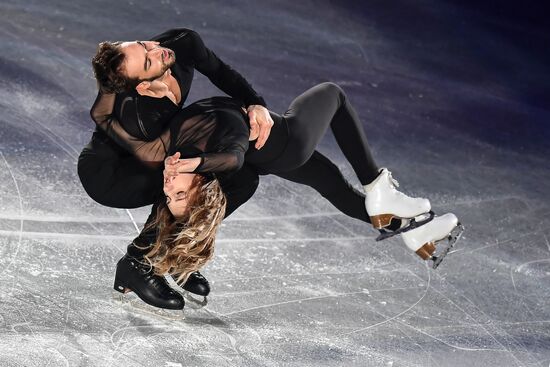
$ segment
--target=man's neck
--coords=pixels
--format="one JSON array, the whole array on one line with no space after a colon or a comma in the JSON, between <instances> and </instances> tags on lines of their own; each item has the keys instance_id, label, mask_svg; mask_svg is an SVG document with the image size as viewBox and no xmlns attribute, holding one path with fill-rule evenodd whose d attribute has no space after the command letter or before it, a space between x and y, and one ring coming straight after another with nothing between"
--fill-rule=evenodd
<instances>
[{"instance_id":1,"label":"man's neck","mask_svg":"<svg viewBox=\"0 0 550 367\"><path fill-rule=\"evenodd\" d=\"M169 71L162 76L159 80L167 85L168 89L173 93L176 98L176 103L179 104L181 100L181 90L177 80L174 76L173 77L170 68Z\"/></svg>"}]
</instances>

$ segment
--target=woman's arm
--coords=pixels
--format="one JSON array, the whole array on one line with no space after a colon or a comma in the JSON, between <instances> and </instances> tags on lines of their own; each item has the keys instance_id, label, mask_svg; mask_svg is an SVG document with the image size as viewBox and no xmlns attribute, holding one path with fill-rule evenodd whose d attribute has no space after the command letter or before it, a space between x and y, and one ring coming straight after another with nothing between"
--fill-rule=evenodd
<instances>
[{"instance_id":1,"label":"woman's arm","mask_svg":"<svg viewBox=\"0 0 550 367\"><path fill-rule=\"evenodd\" d=\"M90 114L95 123L112 139L119 145L134 155L145 163L158 162L163 162L170 147L170 129L165 130L159 137L151 141L145 141L138 138L127 133L115 116L114 117L113 111L116 95L114 94L104 94L98 91L98 95L90 111Z\"/></svg>"},{"instance_id":2,"label":"woman's arm","mask_svg":"<svg viewBox=\"0 0 550 367\"><path fill-rule=\"evenodd\" d=\"M196 173L207 172L231 172L239 170L244 162L244 157L248 147L248 131L245 125L236 120L217 122L221 114L209 112L211 113L200 113L186 119L181 125L177 134L173 133L176 139L173 145L175 149L171 152L180 151L185 158L181 160L183 172L192 172ZM189 144L190 140L194 144Z\"/></svg>"}]
</instances>

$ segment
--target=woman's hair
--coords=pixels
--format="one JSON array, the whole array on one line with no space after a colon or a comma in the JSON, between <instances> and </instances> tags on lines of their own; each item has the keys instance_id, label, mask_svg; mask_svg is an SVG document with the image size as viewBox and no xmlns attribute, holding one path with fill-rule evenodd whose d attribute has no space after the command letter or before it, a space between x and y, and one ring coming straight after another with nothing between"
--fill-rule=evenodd
<instances>
[{"instance_id":1,"label":"woman's hair","mask_svg":"<svg viewBox=\"0 0 550 367\"><path fill-rule=\"evenodd\" d=\"M181 217L174 217L167 206L166 201L162 201L158 206L155 220L145 227L145 230L157 228L157 237L152 249L144 256L154 268L157 275L168 273L173 274L179 284L184 284L189 274L201 268L214 254L214 243L217 230L225 214L226 198L217 179L204 177L198 173L193 179L191 187L191 193L185 214Z\"/></svg>"},{"instance_id":2,"label":"woman's hair","mask_svg":"<svg viewBox=\"0 0 550 367\"><path fill-rule=\"evenodd\" d=\"M134 88L140 81L137 79L130 78L125 75L123 66L125 58L125 56L120 47L121 41L113 42L106 41L99 43L96 54L92 59L92 63L94 74L98 84L99 89L104 93L120 93Z\"/></svg>"}]
</instances>

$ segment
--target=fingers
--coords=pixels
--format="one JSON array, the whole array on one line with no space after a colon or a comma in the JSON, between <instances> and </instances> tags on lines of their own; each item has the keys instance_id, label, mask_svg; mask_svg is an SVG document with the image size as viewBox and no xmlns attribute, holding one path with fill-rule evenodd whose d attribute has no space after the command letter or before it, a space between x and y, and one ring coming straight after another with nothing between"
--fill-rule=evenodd
<instances>
[{"instance_id":1,"label":"fingers","mask_svg":"<svg viewBox=\"0 0 550 367\"><path fill-rule=\"evenodd\" d=\"M258 138L260 129L260 127L255 118L254 119L250 119L250 125L251 129L250 130L250 134L249 141L252 141Z\"/></svg>"},{"instance_id":2,"label":"fingers","mask_svg":"<svg viewBox=\"0 0 550 367\"><path fill-rule=\"evenodd\" d=\"M168 165L172 165L176 163L179 159L181 155L181 153L179 152L177 152L171 156L168 156L165 160L164 162L165 166Z\"/></svg>"},{"instance_id":3,"label":"fingers","mask_svg":"<svg viewBox=\"0 0 550 367\"><path fill-rule=\"evenodd\" d=\"M178 162L177 166L175 166L178 173L186 173L193 172L195 169L199 164L201 160L200 158L191 158L187 159L183 159Z\"/></svg>"},{"instance_id":4,"label":"fingers","mask_svg":"<svg viewBox=\"0 0 550 367\"><path fill-rule=\"evenodd\" d=\"M274 123L270 116L267 113L267 118L260 125L260 129L258 139L255 145L256 149L261 149L264 145L268 138L272 127Z\"/></svg>"},{"instance_id":5,"label":"fingers","mask_svg":"<svg viewBox=\"0 0 550 367\"><path fill-rule=\"evenodd\" d=\"M176 176L177 174L177 170L178 166L177 165L174 165L166 167L164 171L163 170L163 174L166 178L166 176L170 177L171 176Z\"/></svg>"},{"instance_id":6,"label":"fingers","mask_svg":"<svg viewBox=\"0 0 550 367\"><path fill-rule=\"evenodd\" d=\"M171 168L169 169L165 169L163 172L163 176L165 180L177 176L177 171L175 168Z\"/></svg>"}]
</instances>

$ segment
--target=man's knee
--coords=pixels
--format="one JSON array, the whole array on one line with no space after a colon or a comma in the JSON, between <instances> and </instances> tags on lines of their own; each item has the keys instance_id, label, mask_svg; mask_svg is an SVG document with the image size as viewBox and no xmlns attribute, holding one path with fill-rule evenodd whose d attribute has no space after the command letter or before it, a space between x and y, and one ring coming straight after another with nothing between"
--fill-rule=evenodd
<instances>
[{"instance_id":1,"label":"man's knee","mask_svg":"<svg viewBox=\"0 0 550 367\"><path fill-rule=\"evenodd\" d=\"M107 175L102 172L102 166L104 163L93 151L85 148L81 153L78 159L77 168L78 175L82 186L91 199L102 205L112 207L117 207L116 199L109 193L109 189L112 185L111 179L112 179L111 175Z\"/></svg>"}]
</instances>

